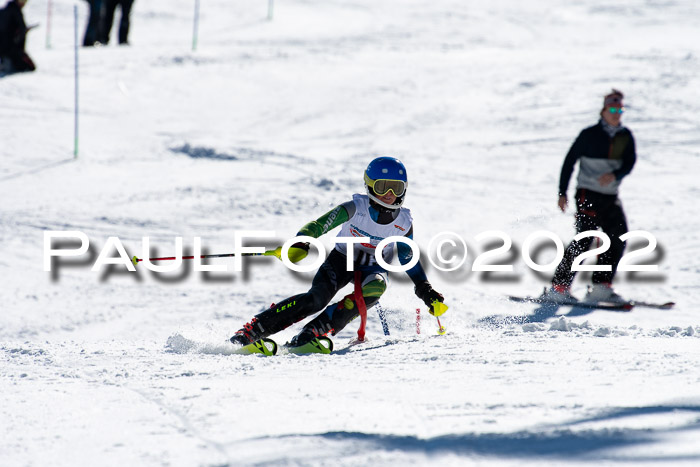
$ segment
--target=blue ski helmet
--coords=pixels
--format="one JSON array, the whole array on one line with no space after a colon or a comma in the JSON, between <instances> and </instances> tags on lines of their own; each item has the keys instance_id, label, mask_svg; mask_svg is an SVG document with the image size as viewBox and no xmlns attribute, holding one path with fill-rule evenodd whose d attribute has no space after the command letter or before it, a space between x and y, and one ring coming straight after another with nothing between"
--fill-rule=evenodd
<instances>
[{"instance_id":1,"label":"blue ski helmet","mask_svg":"<svg viewBox=\"0 0 700 467\"><path fill-rule=\"evenodd\" d=\"M369 198L374 202L388 209L399 209L403 202L406 194L407 186L407 175L405 167L401 161L392 157L379 157L370 162L364 174L364 178L365 184ZM395 202L390 205L383 202L377 197L389 192L390 190L397 198Z\"/></svg>"}]
</instances>

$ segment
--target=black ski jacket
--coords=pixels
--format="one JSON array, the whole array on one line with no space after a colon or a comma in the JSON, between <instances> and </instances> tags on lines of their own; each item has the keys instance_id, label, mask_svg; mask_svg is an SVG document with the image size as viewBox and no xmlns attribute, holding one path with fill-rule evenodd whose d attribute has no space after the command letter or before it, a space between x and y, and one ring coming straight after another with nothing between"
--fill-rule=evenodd
<instances>
[{"instance_id":1,"label":"black ski jacket","mask_svg":"<svg viewBox=\"0 0 700 467\"><path fill-rule=\"evenodd\" d=\"M580 165L577 180L577 188L582 188L604 194L617 194L622 178L630 173L636 162L636 155L635 142L631 131L624 127L612 137L603 129L602 121L595 125L584 129L575 140L564 161L561 171L559 186L559 196L566 195L570 179L576 162L580 160ZM605 186L600 185L597 178L606 173L612 173L617 177L615 181Z\"/></svg>"}]
</instances>

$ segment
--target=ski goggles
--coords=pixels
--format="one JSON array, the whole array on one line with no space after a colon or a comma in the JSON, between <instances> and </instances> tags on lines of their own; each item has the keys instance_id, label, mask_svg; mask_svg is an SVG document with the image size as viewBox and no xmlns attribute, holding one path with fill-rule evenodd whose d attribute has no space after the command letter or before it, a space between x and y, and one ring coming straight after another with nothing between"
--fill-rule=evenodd
<instances>
[{"instance_id":1,"label":"ski goggles","mask_svg":"<svg viewBox=\"0 0 700 467\"><path fill-rule=\"evenodd\" d=\"M401 196L405 193L406 183L400 180L389 180L385 179L371 180L365 173L365 182L377 195L382 196L386 194L390 191L397 197Z\"/></svg>"},{"instance_id":2,"label":"ski goggles","mask_svg":"<svg viewBox=\"0 0 700 467\"><path fill-rule=\"evenodd\" d=\"M623 107L618 107L620 108L614 107L609 107L608 110L611 114L622 114L625 112L625 108Z\"/></svg>"}]
</instances>

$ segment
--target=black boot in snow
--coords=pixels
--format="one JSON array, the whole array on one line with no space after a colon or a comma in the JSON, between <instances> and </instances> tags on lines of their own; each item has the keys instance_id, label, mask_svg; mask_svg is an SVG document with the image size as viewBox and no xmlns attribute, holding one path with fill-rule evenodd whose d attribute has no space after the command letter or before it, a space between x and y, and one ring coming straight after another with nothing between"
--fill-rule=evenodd
<instances>
[{"instance_id":1,"label":"black boot in snow","mask_svg":"<svg viewBox=\"0 0 700 467\"><path fill-rule=\"evenodd\" d=\"M316 337L318 336L312 331L314 330L304 328L298 335L294 336L288 344L287 343L288 347L300 347L306 344Z\"/></svg>"},{"instance_id":2,"label":"black boot in snow","mask_svg":"<svg viewBox=\"0 0 700 467\"><path fill-rule=\"evenodd\" d=\"M266 335L265 331L258 319L254 317L249 324L248 322L229 339L233 344L237 344L244 346L253 343Z\"/></svg>"},{"instance_id":3,"label":"black boot in snow","mask_svg":"<svg viewBox=\"0 0 700 467\"><path fill-rule=\"evenodd\" d=\"M325 336L330 333L333 333L334 331L331 321L326 312L324 312L305 325L301 332L290 341L288 345L290 347L299 347L305 345L316 337Z\"/></svg>"}]
</instances>

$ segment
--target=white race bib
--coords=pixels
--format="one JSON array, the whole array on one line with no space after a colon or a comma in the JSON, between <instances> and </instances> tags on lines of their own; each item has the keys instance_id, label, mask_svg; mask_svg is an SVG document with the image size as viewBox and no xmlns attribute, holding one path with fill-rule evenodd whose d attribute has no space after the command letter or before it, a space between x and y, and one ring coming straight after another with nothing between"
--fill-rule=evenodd
<instances>
[{"instance_id":1,"label":"white race bib","mask_svg":"<svg viewBox=\"0 0 700 467\"><path fill-rule=\"evenodd\" d=\"M388 224L379 224L372 219L369 210L369 196L361 194L353 194L353 201L356 207L354 216L342 225L337 237L368 237L370 242L354 244L354 257L356 261L361 254L368 257L367 265L376 264L375 255L376 247L383 239L393 236L406 236L412 225L412 219L409 208L400 208L399 214L395 220ZM388 263L393 257L395 244L391 243L383 249L383 259ZM342 253L347 255L347 244L339 243L334 247Z\"/></svg>"}]
</instances>

